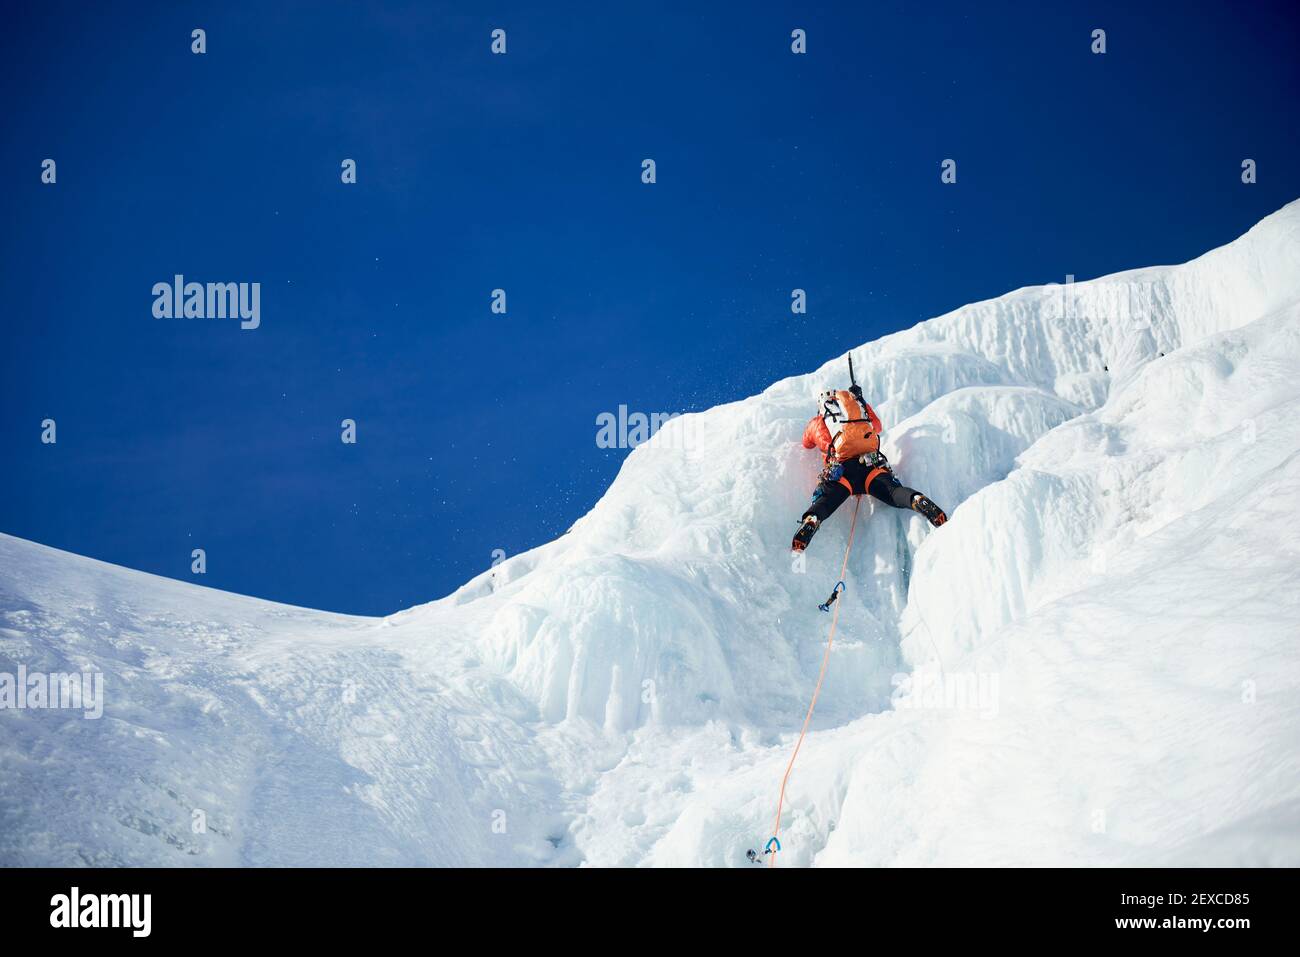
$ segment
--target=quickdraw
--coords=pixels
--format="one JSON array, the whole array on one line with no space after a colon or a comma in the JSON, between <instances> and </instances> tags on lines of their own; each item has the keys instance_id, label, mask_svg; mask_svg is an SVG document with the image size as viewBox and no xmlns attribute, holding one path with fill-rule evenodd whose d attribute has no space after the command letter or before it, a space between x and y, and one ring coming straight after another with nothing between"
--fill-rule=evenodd
<instances>
[{"instance_id":1,"label":"quickdraw","mask_svg":"<svg viewBox=\"0 0 1300 957\"><path fill-rule=\"evenodd\" d=\"M826 601L818 606L820 611L825 612L829 612L841 592L845 590L845 582L842 580L837 583L832 592Z\"/></svg>"},{"instance_id":2,"label":"quickdraw","mask_svg":"<svg viewBox=\"0 0 1300 957\"><path fill-rule=\"evenodd\" d=\"M763 856L773 853L773 844L776 844L776 851L781 851L781 846L777 837L773 836L767 843L762 853ZM757 851L751 848L746 853L747 859L752 863L760 863L760 856Z\"/></svg>"}]
</instances>

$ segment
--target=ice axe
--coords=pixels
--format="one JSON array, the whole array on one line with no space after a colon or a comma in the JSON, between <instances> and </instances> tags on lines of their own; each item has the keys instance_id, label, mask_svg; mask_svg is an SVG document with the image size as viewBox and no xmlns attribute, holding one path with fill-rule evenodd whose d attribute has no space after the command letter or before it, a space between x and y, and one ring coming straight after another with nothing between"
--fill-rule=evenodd
<instances>
[{"instance_id":1,"label":"ice axe","mask_svg":"<svg viewBox=\"0 0 1300 957\"><path fill-rule=\"evenodd\" d=\"M853 365L852 353L850 351L847 356L848 362L851 386L850 391L860 403L864 402L861 391L856 381Z\"/></svg>"}]
</instances>

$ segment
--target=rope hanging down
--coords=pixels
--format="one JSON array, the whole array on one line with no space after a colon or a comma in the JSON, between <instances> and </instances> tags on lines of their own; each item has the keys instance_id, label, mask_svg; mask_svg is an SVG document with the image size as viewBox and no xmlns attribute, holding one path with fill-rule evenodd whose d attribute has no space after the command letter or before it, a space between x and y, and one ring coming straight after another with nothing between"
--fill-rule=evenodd
<instances>
[{"instance_id":1,"label":"rope hanging down","mask_svg":"<svg viewBox=\"0 0 1300 957\"><path fill-rule=\"evenodd\" d=\"M847 565L854 537L861 497L855 495L853 514L838 583L827 602L819 607L824 611L829 611L833 605L831 624L819 673L810 704L792 754L782 779L773 833L763 854L770 855L768 866L774 868L780 848L779 836L786 785L810 724L827 669L837 623L840 606L835 600L844 587Z\"/></svg>"}]
</instances>

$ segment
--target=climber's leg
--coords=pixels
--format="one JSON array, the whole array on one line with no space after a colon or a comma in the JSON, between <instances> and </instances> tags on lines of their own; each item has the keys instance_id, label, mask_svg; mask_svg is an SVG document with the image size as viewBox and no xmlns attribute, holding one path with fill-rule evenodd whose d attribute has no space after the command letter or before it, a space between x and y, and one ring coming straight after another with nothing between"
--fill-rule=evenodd
<instances>
[{"instance_id":1,"label":"climber's leg","mask_svg":"<svg viewBox=\"0 0 1300 957\"><path fill-rule=\"evenodd\" d=\"M914 496L920 494L916 490L904 485L888 470L881 470L873 477L868 487L868 492L875 498L895 508L910 508Z\"/></svg>"},{"instance_id":2,"label":"climber's leg","mask_svg":"<svg viewBox=\"0 0 1300 957\"><path fill-rule=\"evenodd\" d=\"M943 525L947 519L946 514L933 502L917 490L904 485L889 471L882 471L873 478L868 487L869 493L879 500L896 508L911 508L921 513L935 527Z\"/></svg>"},{"instance_id":3,"label":"climber's leg","mask_svg":"<svg viewBox=\"0 0 1300 957\"><path fill-rule=\"evenodd\" d=\"M845 485L837 481L827 480L822 481L814 492L812 502L801 518L801 527L795 535L792 544L792 550L802 551L816 532L823 520L831 515L849 496L849 490Z\"/></svg>"}]
</instances>

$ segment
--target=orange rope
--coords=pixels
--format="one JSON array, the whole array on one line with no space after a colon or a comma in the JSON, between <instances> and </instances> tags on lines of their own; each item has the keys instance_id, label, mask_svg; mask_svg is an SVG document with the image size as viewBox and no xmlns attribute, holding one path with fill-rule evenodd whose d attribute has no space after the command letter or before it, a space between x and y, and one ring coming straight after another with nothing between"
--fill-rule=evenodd
<instances>
[{"instance_id":1,"label":"orange rope","mask_svg":"<svg viewBox=\"0 0 1300 957\"><path fill-rule=\"evenodd\" d=\"M786 785L810 723L826 672L838 618L838 613L843 601L837 601L832 612L832 619L827 642L814 692L795 747L782 779L773 836L776 840L779 848L779 835ZM861 498L855 495L855 505L840 574L838 581L844 581L849 557L853 541ZM773 848L768 867L775 867L778 848Z\"/></svg>"}]
</instances>

